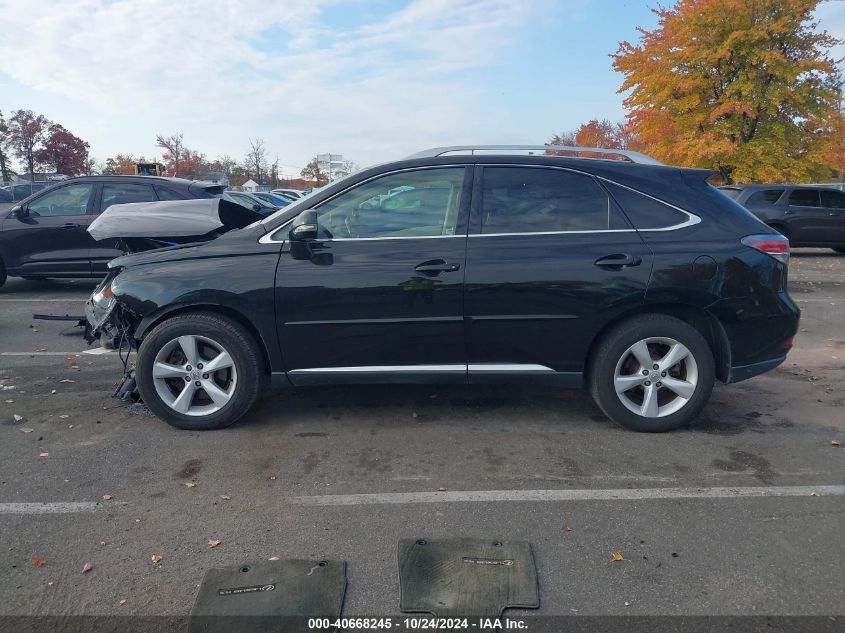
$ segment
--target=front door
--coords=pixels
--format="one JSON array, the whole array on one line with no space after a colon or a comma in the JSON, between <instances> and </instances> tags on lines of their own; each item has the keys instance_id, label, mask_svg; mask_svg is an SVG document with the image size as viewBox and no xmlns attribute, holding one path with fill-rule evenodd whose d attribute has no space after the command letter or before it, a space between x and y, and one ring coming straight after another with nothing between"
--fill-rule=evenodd
<instances>
[{"instance_id":1,"label":"front door","mask_svg":"<svg viewBox=\"0 0 845 633\"><path fill-rule=\"evenodd\" d=\"M831 189L821 191L822 204L826 213L828 214L828 239L830 244L845 245L845 193Z\"/></svg>"},{"instance_id":2,"label":"front door","mask_svg":"<svg viewBox=\"0 0 845 633\"><path fill-rule=\"evenodd\" d=\"M306 255L292 253L289 241L283 246L276 277L277 328L289 377L294 384L329 382L466 382L466 359L462 307L470 170L461 166L395 172L358 184L318 206L318 239L307 244Z\"/></svg>"},{"instance_id":3,"label":"front door","mask_svg":"<svg viewBox=\"0 0 845 633\"><path fill-rule=\"evenodd\" d=\"M94 185L90 183L72 183L52 190L28 202L23 217L11 215L3 222L3 239L8 259L7 266L22 276L45 276L86 277L91 275L89 251L95 240L85 231L93 218L91 214Z\"/></svg>"},{"instance_id":4,"label":"front door","mask_svg":"<svg viewBox=\"0 0 845 633\"><path fill-rule=\"evenodd\" d=\"M468 326L469 382L511 381L522 374L538 381L544 374L559 385L580 386L587 350L601 324L616 314L643 301L654 256L605 190L592 176L559 168L516 166L487 166L481 172L480 201L474 202L467 248L465 310Z\"/></svg>"}]
</instances>

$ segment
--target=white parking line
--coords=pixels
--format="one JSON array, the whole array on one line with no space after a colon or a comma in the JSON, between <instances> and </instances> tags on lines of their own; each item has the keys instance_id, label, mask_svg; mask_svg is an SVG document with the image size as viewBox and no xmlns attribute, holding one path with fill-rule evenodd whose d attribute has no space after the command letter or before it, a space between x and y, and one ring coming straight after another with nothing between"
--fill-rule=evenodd
<instances>
[{"instance_id":1,"label":"white parking line","mask_svg":"<svg viewBox=\"0 0 845 633\"><path fill-rule=\"evenodd\" d=\"M0 514L42 514L92 512L98 509L98 502L46 502L44 503L0 503Z\"/></svg>"},{"instance_id":2,"label":"white parking line","mask_svg":"<svg viewBox=\"0 0 845 633\"><path fill-rule=\"evenodd\" d=\"M0 356L78 356L83 354L86 355L98 356L103 355L113 355L117 354L117 351L113 349L99 348L80 351L66 352L37 351L21 352L0 352Z\"/></svg>"},{"instance_id":3,"label":"white parking line","mask_svg":"<svg viewBox=\"0 0 845 633\"><path fill-rule=\"evenodd\" d=\"M782 486L689 488L594 489L522 490L462 491L331 495L286 497L281 500L292 505L309 506L347 506L354 505L489 502L516 502L523 501L534 502L557 501L611 501L673 499L706 499L729 498L780 497L845 496L845 485L821 485L817 486Z\"/></svg>"}]
</instances>

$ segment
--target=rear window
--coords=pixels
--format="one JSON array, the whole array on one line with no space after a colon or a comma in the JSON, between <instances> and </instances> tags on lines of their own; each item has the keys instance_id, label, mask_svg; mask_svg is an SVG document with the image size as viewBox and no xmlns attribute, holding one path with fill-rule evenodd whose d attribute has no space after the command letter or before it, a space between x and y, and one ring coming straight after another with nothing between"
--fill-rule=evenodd
<instances>
[{"instance_id":1,"label":"rear window","mask_svg":"<svg viewBox=\"0 0 845 633\"><path fill-rule=\"evenodd\" d=\"M789 197L789 205L793 206L816 207L821 207L819 191L810 189L797 189L792 191Z\"/></svg>"},{"instance_id":2,"label":"rear window","mask_svg":"<svg viewBox=\"0 0 845 633\"><path fill-rule=\"evenodd\" d=\"M161 201L180 200L185 199L185 196L174 190L166 187L162 187L156 186L155 190L159 200Z\"/></svg>"},{"instance_id":3,"label":"rear window","mask_svg":"<svg viewBox=\"0 0 845 633\"><path fill-rule=\"evenodd\" d=\"M689 218L687 214L657 200L629 189L610 183L605 184L636 229L660 229L669 228L686 222Z\"/></svg>"},{"instance_id":4,"label":"rear window","mask_svg":"<svg viewBox=\"0 0 845 633\"><path fill-rule=\"evenodd\" d=\"M784 190L764 190L762 191L758 191L752 194L745 203L750 206L766 204L774 204L779 200Z\"/></svg>"}]
</instances>

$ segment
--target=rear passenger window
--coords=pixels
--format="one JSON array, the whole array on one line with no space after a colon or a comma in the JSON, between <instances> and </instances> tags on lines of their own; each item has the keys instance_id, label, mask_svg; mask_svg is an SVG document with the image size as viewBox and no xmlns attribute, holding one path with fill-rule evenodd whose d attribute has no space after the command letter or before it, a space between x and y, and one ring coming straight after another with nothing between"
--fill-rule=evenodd
<instances>
[{"instance_id":1,"label":"rear passenger window","mask_svg":"<svg viewBox=\"0 0 845 633\"><path fill-rule=\"evenodd\" d=\"M752 194L748 199L746 203L747 206L751 206L776 203L780 198L784 190L765 190L763 191L758 191Z\"/></svg>"},{"instance_id":2,"label":"rear passenger window","mask_svg":"<svg viewBox=\"0 0 845 633\"><path fill-rule=\"evenodd\" d=\"M485 234L584 231L595 231L630 228L605 191L593 177L558 169L495 167L487 167L483 171L481 232Z\"/></svg>"},{"instance_id":3,"label":"rear passenger window","mask_svg":"<svg viewBox=\"0 0 845 633\"><path fill-rule=\"evenodd\" d=\"M821 207L819 192L818 190L804 189L797 189L792 191L789 197L789 205L792 206L817 207Z\"/></svg>"},{"instance_id":4,"label":"rear passenger window","mask_svg":"<svg viewBox=\"0 0 845 633\"><path fill-rule=\"evenodd\" d=\"M606 183L608 189L636 229L640 230L669 228L683 223L689 220L689 215L655 199L618 185Z\"/></svg>"},{"instance_id":5,"label":"rear passenger window","mask_svg":"<svg viewBox=\"0 0 845 633\"><path fill-rule=\"evenodd\" d=\"M102 209L105 210L112 205L117 204L156 201L152 186L144 184L130 183L107 183L103 185L102 200Z\"/></svg>"}]
</instances>

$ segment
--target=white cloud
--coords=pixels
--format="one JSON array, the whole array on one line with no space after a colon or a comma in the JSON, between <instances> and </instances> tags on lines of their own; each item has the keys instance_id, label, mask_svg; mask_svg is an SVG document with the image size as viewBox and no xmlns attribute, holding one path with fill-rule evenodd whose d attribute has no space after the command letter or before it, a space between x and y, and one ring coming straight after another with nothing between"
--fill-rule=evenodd
<instances>
[{"instance_id":1,"label":"white cloud","mask_svg":"<svg viewBox=\"0 0 845 633\"><path fill-rule=\"evenodd\" d=\"M120 147L121 139L96 139L99 120L112 131L117 121L154 131L192 130L188 145L212 155L228 153L240 158L248 138L263 137L284 162L302 162L316 151L339 151L362 163L401 156L429 144L473 141L485 129L481 122L496 114L485 102L485 88L466 80L477 68L493 66L528 21L537 18L541 0L414 0L398 10L392 2L381 4L381 16L351 29L327 26L326 17L343 0L195 0L186 3L169 0L20 0L20 6L2 6L3 22L0 55L8 76L25 87L78 101L90 109L90 132L95 153L144 152L146 148ZM279 52L265 46L270 41L286 42Z\"/></svg>"}]
</instances>

